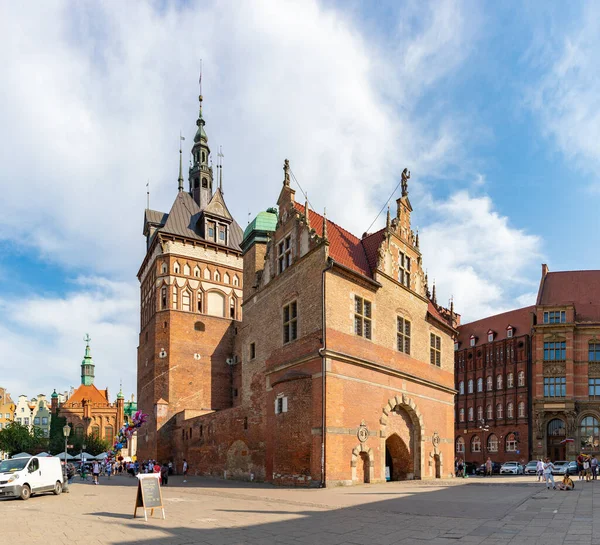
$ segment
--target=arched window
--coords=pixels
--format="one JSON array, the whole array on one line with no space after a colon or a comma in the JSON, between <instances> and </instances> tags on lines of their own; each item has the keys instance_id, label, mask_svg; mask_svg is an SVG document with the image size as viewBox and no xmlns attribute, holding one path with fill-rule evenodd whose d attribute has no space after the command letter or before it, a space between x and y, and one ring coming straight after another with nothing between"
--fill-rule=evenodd
<instances>
[{"instance_id":1,"label":"arched window","mask_svg":"<svg viewBox=\"0 0 600 545\"><path fill-rule=\"evenodd\" d=\"M220 292L216 291L211 291L206 294L206 313L213 316L221 317L225 317L225 295Z\"/></svg>"},{"instance_id":2,"label":"arched window","mask_svg":"<svg viewBox=\"0 0 600 545\"><path fill-rule=\"evenodd\" d=\"M203 273L204 279L210 280L211 276L210 270L207 268L205 268Z\"/></svg>"},{"instance_id":3,"label":"arched window","mask_svg":"<svg viewBox=\"0 0 600 545\"><path fill-rule=\"evenodd\" d=\"M522 371L521 370L518 374L518 386L525 386L525 373Z\"/></svg>"},{"instance_id":4,"label":"arched window","mask_svg":"<svg viewBox=\"0 0 600 545\"><path fill-rule=\"evenodd\" d=\"M482 419L483 421L483 408L482 406L478 406L477 411L477 420L479 423Z\"/></svg>"},{"instance_id":5,"label":"arched window","mask_svg":"<svg viewBox=\"0 0 600 545\"><path fill-rule=\"evenodd\" d=\"M592 416L586 416L580 421L579 428L580 443L582 449L597 449L600 444L600 427L598 419Z\"/></svg>"},{"instance_id":6,"label":"arched window","mask_svg":"<svg viewBox=\"0 0 600 545\"><path fill-rule=\"evenodd\" d=\"M197 311L200 313L204 312L203 311L203 296L201 291L198 291L197 294Z\"/></svg>"},{"instance_id":7,"label":"arched window","mask_svg":"<svg viewBox=\"0 0 600 545\"><path fill-rule=\"evenodd\" d=\"M486 386L488 391L491 391L493 388L493 380L491 375L489 376L488 376L486 381L487 383L487 385Z\"/></svg>"},{"instance_id":8,"label":"arched window","mask_svg":"<svg viewBox=\"0 0 600 545\"><path fill-rule=\"evenodd\" d=\"M481 452L481 441L478 435L475 435L471 440L471 452L474 453Z\"/></svg>"},{"instance_id":9,"label":"arched window","mask_svg":"<svg viewBox=\"0 0 600 545\"><path fill-rule=\"evenodd\" d=\"M487 442L487 448L488 452L497 452L498 450L498 439L496 435L492 434L488 437Z\"/></svg>"},{"instance_id":10,"label":"arched window","mask_svg":"<svg viewBox=\"0 0 600 545\"><path fill-rule=\"evenodd\" d=\"M229 284L230 282L230 277L228 273L225 273L223 278L223 282L226 284Z\"/></svg>"},{"instance_id":11,"label":"arched window","mask_svg":"<svg viewBox=\"0 0 600 545\"><path fill-rule=\"evenodd\" d=\"M218 282L220 282L221 278L220 274L218 270L216 270L214 274L214 280Z\"/></svg>"},{"instance_id":12,"label":"arched window","mask_svg":"<svg viewBox=\"0 0 600 545\"><path fill-rule=\"evenodd\" d=\"M482 392L483 390L483 380L481 377L477 379L477 392Z\"/></svg>"},{"instance_id":13,"label":"arched window","mask_svg":"<svg viewBox=\"0 0 600 545\"><path fill-rule=\"evenodd\" d=\"M490 404L488 404L486 408L486 417L488 420L492 420L493 418L493 412L492 405Z\"/></svg>"},{"instance_id":14,"label":"arched window","mask_svg":"<svg viewBox=\"0 0 600 545\"><path fill-rule=\"evenodd\" d=\"M502 404L498 403L496 407L496 415L498 419L504 418L503 417L503 408Z\"/></svg>"},{"instance_id":15,"label":"arched window","mask_svg":"<svg viewBox=\"0 0 600 545\"><path fill-rule=\"evenodd\" d=\"M205 326L203 322L202 322L199 321L194 324L194 329L201 332L205 331Z\"/></svg>"},{"instance_id":16,"label":"arched window","mask_svg":"<svg viewBox=\"0 0 600 545\"><path fill-rule=\"evenodd\" d=\"M91 435L95 438L99 438L100 436L100 427L97 425L93 425L91 429Z\"/></svg>"},{"instance_id":17,"label":"arched window","mask_svg":"<svg viewBox=\"0 0 600 545\"><path fill-rule=\"evenodd\" d=\"M514 416L514 407L512 402L509 402L507 405L507 411L506 409L507 417L508 418L513 418Z\"/></svg>"},{"instance_id":18,"label":"arched window","mask_svg":"<svg viewBox=\"0 0 600 545\"><path fill-rule=\"evenodd\" d=\"M474 380L470 379L468 381L468 393L473 393L473 381Z\"/></svg>"},{"instance_id":19,"label":"arched window","mask_svg":"<svg viewBox=\"0 0 600 545\"><path fill-rule=\"evenodd\" d=\"M459 422L464 422L464 418L465 416L464 412L464 408L461 408L459 411Z\"/></svg>"},{"instance_id":20,"label":"arched window","mask_svg":"<svg viewBox=\"0 0 600 545\"><path fill-rule=\"evenodd\" d=\"M110 426L105 426L104 431L104 439L107 441L109 445L113 445L114 433L113 427L109 425Z\"/></svg>"},{"instance_id":21,"label":"arched window","mask_svg":"<svg viewBox=\"0 0 600 545\"><path fill-rule=\"evenodd\" d=\"M175 274L179 274L180 270L180 266L178 262L175 262L174 267L174 272Z\"/></svg>"},{"instance_id":22,"label":"arched window","mask_svg":"<svg viewBox=\"0 0 600 545\"><path fill-rule=\"evenodd\" d=\"M75 436L79 437L83 437L84 433L84 430L83 425L79 424L80 425L75 426Z\"/></svg>"},{"instance_id":23,"label":"arched window","mask_svg":"<svg viewBox=\"0 0 600 545\"><path fill-rule=\"evenodd\" d=\"M198 189L199 187L199 178L195 178L194 181L194 189Z\"/></svg>"},{"instance_id":24,"label":"arched window","mask_svg":"<svg viewBox=\"0 0 600 545\"><path fill-rule=\"evenodd\" d=\"M162 274L166 274L168 269L167 270L167 265L166 263L162 263L161 268L161 272Z\"/></svg>"},{"instance_id":25,"label":"arched window","mask_svg":"<svg viewBox=\"0 0 600 545\"><path fill-rule=\"evenodd\" d=\"M200 269L197 265L194 269L194 276L197 278L201 277L200 276Z\"/></svg>"},{"instance_id":26,"label":"arched window","mask_svg":"<svg viewBox=\"0 0 600 545\"><path fill-rule=\"evenodd\" d=\"M228 316L232 319L235 319L236 317L236 302L234 297L230 298L230 316Z\"/></svg>"},{"instance_id":27,"label":"arched window","mask_svg":"<svg viewBox=\"0 0 600 545\"><path fill-rule=\"evenodd\" d=\"M555 418L548 423L548 433L547 431L548 436L565 436L565 426L564 422L560 419Z\"/></svg>"},{"instance_id":28,"label":"arched window","mask_svg":"<svg viewBox=\"0 0 600 545\"><path fill-rule=\"evenodd\" d=\"M167 308L167 289L166 287L162 287L161 290L161 310L163 310Z\"/></svg>"},{"instance_id":29,"label":"arched window","mask_svg":"<svg viewBox=\"0 0 600 545\"><path fill-rule=\"evenodd\" d=\"M459 453L464 453L465 451L465 443L463 438L462 437L458 437L456 441L456 452Z\"/></svg>"},{"instance_id":30,"label":"arched window","mask_svg":"<svg viewBox=\"0 0 600 545\"><path fill-rule=\"evenodd\" d=\"M238 286L239 284L239 280L237 275L234 275L233 280L233 284L234 286Z\"/></svg>"},{"instance_id":31,"label":"arched window","mask_svg":"<svg viewBox=\"0 0 600 545\"><path fill-rule=\"evenodd\" d=\"M186 263L184 266L184 275L189 276L191 274L191 270L188 264Z\"/></svg>"},{"instance_id":32,"label":"arched window","mask_svg":"<svg viewBox=\"0 0 600 545\"><path fill-rule=\"evenodd\" d=\"M202 187L204 188L208 188L208 182L207 178L202 178Z\"/></svg>"},{"instance_id":33,"label":"arched window","mask_svg":"<svg viewBox=\"0 0 600 545\"><path fill-rule=\"evenodd\" d=\"M506 440L505 451L508 452L516 452L517 448L517 442L516 437L514 433L510 433L506 436Z\"/></svg>"},{"instance_id":34,"label":"arched window","mask_svg":"<svg viewBox=\"0 0 600 545\"><path fill-rule=\"evenodd\" d=\"M187 311L191 311L191 294L187 289L182 292L182 310Z\"/></svg>"},{"instance_id":35,"label":"arched window","mask_svg":"<svg viewBox=\"0 0 600 545\"><path fill-rule=\"evenodd\" d=\"M509 373L507 376L507 388L512 388L514 385L514 378L513 373Z\"/></svg>"},{"instance_id":36,"label":"arched window","mask_svg":"<svg viewBox=\"0 0 600 545\"><path fill-rule=\"evenodd\" d=\"M518 405L518 417L520 417L521 418L526 416L525 409L525 403L523 402L519 402Z\"/></svg>"},{"instance_id":37,"label":"arched window","mask_svg":"<svg viewBox=\"0 0 600 545\"><path fill-rule=\"evenodd\" d=\"M497 375L497 388L498 390L502 389L503 385L503 379L501 374Z\"/></svg>"},{"instance_id":38,"label":"arched window","mask_svg":"<svg viewBox=\"0 0 600 545\"><path fill-rule=\"evenodd\" d=\"M177 309L177 289L176 285L173 285L172 292L172 307L173 309Z\"/></svg>"},{"instance_id":39,"label":"arched window","mask_svg":"<svg viewBox=\"0 0 600 545\"><path fill-rule=\"evenodd\" d=\"M464 394L464 381L460 381L459 384L459 394Z\"/></svg>"},{"instance_id":40,"label":"arched window","mask_svg":"<svg viewBox=\"0 0 600 545\"><path fill-rule=\"evenodd\" d=\"M469 407L468 410L468 419L469 421L473 421L473 407Z\"/></svg>"}]
</instances>

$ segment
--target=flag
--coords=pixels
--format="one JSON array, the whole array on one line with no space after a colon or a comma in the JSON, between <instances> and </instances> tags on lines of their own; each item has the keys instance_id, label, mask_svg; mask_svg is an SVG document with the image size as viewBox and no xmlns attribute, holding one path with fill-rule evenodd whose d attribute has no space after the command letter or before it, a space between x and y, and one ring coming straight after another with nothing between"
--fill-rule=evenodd
<instances>
[{"instance_id":1,"label":"flag","mask_svg":"<svg viewBox=\"0 0 600 545\"><path fill-rule=\"evenodd\" d=\"M560 442L560 444L573 443L574 441L574 439L570 438L566 438Z\"/></svg>"}]
</instances>

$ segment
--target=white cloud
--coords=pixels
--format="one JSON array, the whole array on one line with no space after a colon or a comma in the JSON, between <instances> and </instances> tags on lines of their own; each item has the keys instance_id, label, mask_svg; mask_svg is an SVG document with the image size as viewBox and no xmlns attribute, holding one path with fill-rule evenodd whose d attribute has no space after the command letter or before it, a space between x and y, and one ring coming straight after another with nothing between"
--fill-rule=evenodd
<instances>
[{"instance_id":1,"label":"white cloud","mask_svg":"<svg viewBox=\"0 0 600 545\"><path fill-rule=\"evenodd\" d=\"M53 388L63 391L80 383L80 365L85 347L83 340L84 332L89 332L92 338L91 348L95 364L95 383L100 389L108 385L111 401L116 396L119 380L123 379L123 386L126 396L136 392L137 305L138 301L137 290L132 285L93 278L79 278L74 284L78 287L59 297L43 297L0 299L0 308L3 318L0 327L0 344L2 385L17 396L23 393L30 396L39 393L51 393Z\"/></svg>"},{"instance_id":2,"label":"white cloud","mask_svg":"<svg viewBox=\"0 0 600 545\"><path fill-rule=\"evenodd\" d=\"M469 321L521 306L523 291L531 292L532 285L527 276L528 267L541 259L541 242L539 237L527 233L510 225L508 218L495 211L490 198L486 196L473 196L465 190L455 193L445 203L431 199L422 203L435 214L435 221L422 230L421 244L425 264L428 268L430 283L435 279L439 304L447 305L449 296L453 295L457 312L462 313L464 322Z\"/></svg>"}]
</instances>

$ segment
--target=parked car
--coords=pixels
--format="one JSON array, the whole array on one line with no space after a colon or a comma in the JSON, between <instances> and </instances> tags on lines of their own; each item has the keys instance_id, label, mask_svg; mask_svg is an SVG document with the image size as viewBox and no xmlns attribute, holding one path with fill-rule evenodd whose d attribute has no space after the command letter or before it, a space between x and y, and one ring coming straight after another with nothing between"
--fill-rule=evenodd
<instances>
[{"instance_id":1,"label":"parked car","mask_svg":"<svg viewBox=\"0 0 600 545\"><path fill-rule=\"evenodd\" d=\"M570 461L566 461L562 460L564 461L557 461L553 462L554 469L552 470L552 474L555 475L564 475L564 470L565 472L568 466L569 462Z\"/></svg>"},{"instance_id":2,"label":"parked car","mask_svg":"<svg viewBox=\"0 0 600 545\"><path fill-rule=\"evenodd\" d=\"M577 462L575 461L571 461L561 465L561 466L556 473L552 473L556 475L564 476L567 471L569 475L577 475Z\"/></svg>"},{"instance_id":3,"label":"parked car","mask_svg":"<svg viewBox=\"0 0 600 545\"><path fill-rule=\"evenodd\" d=\"M31 457L5 460L0 463L0 497L17 497L27 501L33 493L52 492L56 495L62 494L63 486L63 477L61 463L57 457Z\"/></svg>"},{"instance_id":4,"label":"parked car","mask_svg":"<svg viewBox=\"0 0 600 545\"><path fill-rule=\"evenodd\" d=\"M524 470L522 465L519 462L513 461L509 462L505 462L502 466L500 470L500 474L516 474L514 475L524 474Z\"/></svg>"},{"instance_id":5,"label":"parked car","mask_svg":"<svg viewBox=\"0 0 600 545\"><path fill-rule=\"evenodd\" d=\"M526 464L524 471L524 474L529 475L536 475L537 473L537 463L539 463L535 460L532 460Z\"/></svg>"},{"instance_id":6,"label":"parked car","mask_svg":"<svg viewBox=\"0 0 600 545\"><path fill-rule=\"evenodd\" d=\"M492 474L500 474L501 464L497 462L492 462ZM476 470L476 474L479 475L485 475L486 468L485 467L485 463L479 466Z\"/></svg>"},{"instance_id":7,"label":"parked car","mask_svg":"<svg viewBox=\"0 0 600 545\"><path fill-rule=\"evenodd\" d=\"M473 462L466 462L464 463L465 467L465 474L468 475L474 475L476 471L477 467L477 463Z\"/></svg>"}]
</instances>

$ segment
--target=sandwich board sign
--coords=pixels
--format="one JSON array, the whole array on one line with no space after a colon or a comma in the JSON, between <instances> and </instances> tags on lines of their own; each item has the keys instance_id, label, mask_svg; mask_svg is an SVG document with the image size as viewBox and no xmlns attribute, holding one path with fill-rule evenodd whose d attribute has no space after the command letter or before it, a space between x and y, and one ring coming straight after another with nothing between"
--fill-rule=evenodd
<instances>
[{"instance_id":1,"label":"sandwich board sign","mask_svg":"<svg viewBox=\"0 0 600 545\"><path fill-rule=\"evenodd\" d=\"M133 518L136 518L138 508L142 508L144 512L144 517L147 522L147 510L150 509L151 511L150 515L153 516L154 508L161 509L163 519L165 519L165 515L160 485L159 484L159 474L140 474L136 476L139 479L138 484L135 508Z\"/></svg>"}]
</instances>

